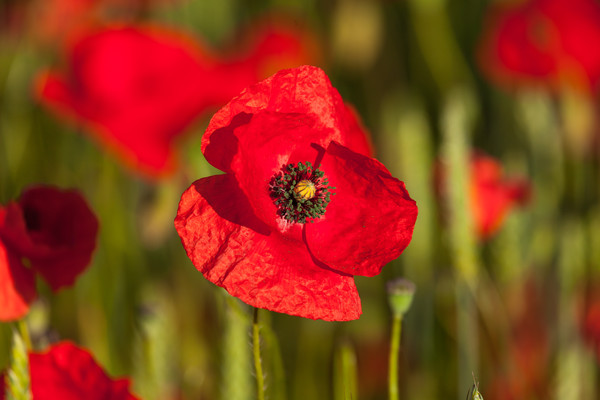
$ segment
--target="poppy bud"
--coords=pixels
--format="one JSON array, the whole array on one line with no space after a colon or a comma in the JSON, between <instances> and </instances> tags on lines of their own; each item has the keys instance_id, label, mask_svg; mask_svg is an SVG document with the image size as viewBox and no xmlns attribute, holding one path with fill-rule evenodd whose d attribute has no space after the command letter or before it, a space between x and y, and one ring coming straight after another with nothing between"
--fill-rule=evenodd
<instances>
[{"instance_id":1,"label":"poppy bud","mask_svg":"<svg viewBox=\"0 0 600 400\"><path fill-rule=\"evenodd\" d=\"M403 278L398 278L387 283L388 300L393 313L400 316L404 315L410 308L416 288L415 284L411 281Z\"/></svg>"}]
</instances>

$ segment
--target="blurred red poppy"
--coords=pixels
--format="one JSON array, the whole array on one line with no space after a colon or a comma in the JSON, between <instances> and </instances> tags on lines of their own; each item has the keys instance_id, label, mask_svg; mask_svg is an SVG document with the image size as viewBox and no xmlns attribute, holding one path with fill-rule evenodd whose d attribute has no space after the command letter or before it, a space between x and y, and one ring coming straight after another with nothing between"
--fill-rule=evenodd
<instances>
[{"instance_id":1,"label":"blurred red poppy","mask_svg":"<svg viewBox=\"0 0 600 400\"><path fill-rule=\"evenodd\" d=\"M133 400L137 399L129 390L130 383L128 378L111 379L96 362L89 352L69 342L60 342L51 346L47 351L39 353L29 353L31 392L33 400L79 400L83 399L90 400ZM0 394L1 399L3 390Z\"/></svg>"},{"instance_id":2,"label":"blurred red poppy","mask_svg":"<svg viewBox=\"0 0 600 400\"><path fill-rule=\"evenodd\" d=\"M585 300L580 308L580 313L579 317L581 330L583 337L586 342L594 351L600 363L600 293L598 289L600 288L600 283L595 280L590 286L586 292L586 296Z\"/></svg>"},{"instance_id":3,"label":"blurred red poppy","mask_svg":"<svg viewBox=\"0 0 600 400\"><path fill-rule=\"evenodd\" d=\"M471 198L478 236L483 239L489 238L499 229L511 208L517 205L524 205L530 198L530 183L523 179L505 178L503 173L501 164L495 159L480 152L475 152L471 158Z\"/></svg>"},{"instance_id":4,"label":"blurred red poppy","mask_svg":"<svg viewBox=\"0 0 600 400\"><path fill-rule=\"evenodd\" d=\"M590 50L600 42L600 6L595 0L531 0L491 7L484 25L486 27L479 48L479 58L483 71L493 80L500 84L509 86L530 83L540 84L554 88L567 84L587 91L597 89L600 82L600 53Z\"/></svg>"},{"instance_id":5,"label":"blurred red poppy","mask_svg":"<svg viewBox=\"0 0 600 400\"><path fill-rule=\"evenodd\" d=\"M202 139L202 152L211 164L226 173L198 180L183 194L175 220L175 225L188 256L206 278L252 306L314 319L349 320L359 318L361 311L360 301L352 275L372 276L378 274L386 263L398 257L410 242L418 208L405 189L404 183L392 177L383 165L370 157L371 149L365 132L353 111L347 107L323 71L315 67L305 66L282 71L242 92L214 115Z\"/></svg>"},{"instance_id":6,"label":"blurred red poppy","mask_svg":"<svg viewBox=\"0 0 600 400\"><path fill-rule=\"evenodd\" d=\"M173 152L174 141L201 115L210 108L221 106L244 88L263 78L262 74L276 65L300 62L313 53L305 51L304 43L309 43L291 28L280 30L277 26L262 25L271 28L259 31L254 43L243 52L227 57L218 56L190 37L178 32L154 26L125 26L102 29L89 34L77 41L70 50L66 70L43 73L38 82L38 96L43 103L62 116L78 121L101 142L120 155L125 162L136 170L154 177L164 176L176 167Z\"/></svg>"},{"instance_id":7,"label":"blurred red poppy","mask_svg":"<svg viewBox=\"0 0 600 400\"><path fill-rule=\"evenodd\" d=\"M470 198L476 233L480 239L488 239L501 227L510 209L517 205L524 205L530 198L530 183L523 179L508 179L504 177L501 164L493 158L475 150L471 156L470 163ZM445 175L440 163L435 167L435 185L438 196L442 201L447 183Z\"/></svg>"},{"instance_id":8,"label":"blurred red poppy","mask_svg":"<svg viewBox=\"0 0 600 400\"><path fill-rule=\"evenodd\" d=\"M98 221L81 195L73 190L62 190L47 186L37 186L26 190L17 202L12 202L0 208L0 278L0 321L19 319L27 312L29 303L36 297L34 274L39 274L50 286L54 291L73 284L76 278L88 265L95 247L98 228Z\"/></svg>"}]
</instances>

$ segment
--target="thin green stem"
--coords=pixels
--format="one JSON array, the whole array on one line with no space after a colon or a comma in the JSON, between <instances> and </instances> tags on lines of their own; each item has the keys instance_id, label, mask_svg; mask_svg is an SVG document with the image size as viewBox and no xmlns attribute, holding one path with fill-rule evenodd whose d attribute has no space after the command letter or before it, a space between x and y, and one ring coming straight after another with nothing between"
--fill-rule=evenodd
<instances>
[{"instance_id":1,"label":"thin green stem","mask_svg":"<svg viewBox=\"0 0 600 400\"><path fill-rule=\"evenodd\" d=\"M26 321L24 319L20 319L17 323L18 329L24 343L28 352L33 350L33 348L28 328Z\"/></svg>"},{"instance_id":2,"label":"thin green stem","mask_svg":"<svg viewBox=\"0 0 600 400\"><path fill-rule=\"evenodd\" d=\"M392 329L390 341L389 366L388 375L388 384L389 400L399 400L398 377L398 363L400 346L402 321L402 315L394 314L392 324Z\"/></svg>"},{"instance_id":3,"label":"thin green stem","mask_svg":"<svg viewBox=\"0 0 600 400\"><path fill-rule=\"evenodd\" d=\"M262 365L260 351L260 336L258 320L258 308L254 308L253 317L253 351L254 359L255 371L257 386L257 400L265 400L264 382L264 378L262 369Z\"/></svg>"},{"instance_id":4,"label":"thin green stem","mask_svg":"<svg viewBox=\"0 0 600 400\"><path fill-rule=\"evenodd\" d=\"M352 346L348 341L343 341L336 351L334 362L334 400L357 400L357 369L356 356Z\"/></svg>"}]
</instances>

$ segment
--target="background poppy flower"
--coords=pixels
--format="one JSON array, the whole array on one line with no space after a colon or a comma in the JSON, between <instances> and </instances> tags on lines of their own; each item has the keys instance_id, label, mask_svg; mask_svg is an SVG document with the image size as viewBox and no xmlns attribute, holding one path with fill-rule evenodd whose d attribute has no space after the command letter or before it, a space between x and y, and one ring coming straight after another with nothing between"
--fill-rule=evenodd
<instances>
[{"instance_id":1,"label":"background poppy flower","mask_svg":"<svg viewBox=\"0 0 600 400\"><path fill-rule=\"evenodd\" d=\"M493 80L501 84L539 83L555 88L565 83L586 90L595 90L600 82L600 53L592 50L600 41L600 7L596 1L588 0L532 0L509 6L491 8L484 24L486 28L479 47L480 63L485 73Z\"/></svg>"},{"instance_id":2,"label":"background poppy flower","mask_svg":"<svg viewBox=\"0 0 600 400\"><path fill-rule=\"evenodd\" d=\"M34 273L40 274L54 291L73 284L76 278L88 265L95 247L98 228L98 221L81 195L73 190L63 190L46 186L37 186L26 190L17 202L12 202L0 208L0 275L7 278L1 280L0 299L2 303L0 310L0 320L18 319L26 313L29 304L35 297Z\"/></svg>"},{"instance_id":3,"label":"background poppy flower","mask_svg":"<svg viewBox=\"0 0 600 400\"><path fill-rule=\"evenodd\" d=\"M352 275L377 275L386 263L398 257L411 240L418 209L402 182L392 177L382 164L367 156L371 149L354 113L346 106L323 71L316 67L306 66L282 71L244 91L214 115L202 139L202 150L209 163L227 173L197 180L182 196L175 222L176 227L188 256L205 277L250 305L284 313L315 319L346 320L357 319L362 311Z\"/></svg>"},{"instance_id":4,"label":"background poppy flower","mask_svg":"<svg viewBox=\"0 0 600 400\"><path fill-rule=\"evenodd\" d=\"M55 71L42 74L38 81L38 96L43 103L59 114L78 121L101 142L120 155L124 161L135 169L151 176L160 176L172 171L175 165L173 150L174 141L207 109L223 105L244 88L264 77L263 73L281 60L286 66L307 54L300 39L292 40L294 30L279 31L276 27L261 31L246 53L227 57L218 56L192 38L178 32L154 26L124 26L101 29L88 34L77 41L69 51L66 72Z\"/></svg>"},{"instance_id":5,"label":"background poppy flower","mask_svg":"<svg viewBox=\"0 0 600 400\"><path fill-rule=\"evenodd\" d=\"M475 151L471 156L470 163L470 197L473 216L477 235L481 239L486 239L492 236L502 225L511 208L517 205L524 205L530 198L530 186L528 182L522 179L505 179L501 164L493 158L479 151ZM443 201L445 188L448 183L442 167L438 162L435 169L435 184L438 197Z\"/></svg>"},{"instance_id":6,"label":"background poppy flower","mask_svg":"<svg viewBox=\"0 0 600 400\"><path fill-rule=\"evenodd\" d=\"M499 229L511 208L517 205L522 205L529 199L530 193L529 183L523 179L505 178L503 173L501 164L495 159L480 152L475 152L471 157L470 165L471 171L471 198L478 237L484 239L489 238Z\"/></svg>"},{"instance_id":7,"label":"background poppy flower","mask_svg":"<svg viewBox=\"0 0 600 400\"><path fill-rule=\"evenodd\" d=\"M96 400L133 400L137 398L129 390L130 383L128 379L111 379L96 362L88 351L80 348L69 342L60 342L51 346L47 351L38 353L29 352L29 362L32 400L79 400L83 399Z\"/></svg>"}]
</instances>

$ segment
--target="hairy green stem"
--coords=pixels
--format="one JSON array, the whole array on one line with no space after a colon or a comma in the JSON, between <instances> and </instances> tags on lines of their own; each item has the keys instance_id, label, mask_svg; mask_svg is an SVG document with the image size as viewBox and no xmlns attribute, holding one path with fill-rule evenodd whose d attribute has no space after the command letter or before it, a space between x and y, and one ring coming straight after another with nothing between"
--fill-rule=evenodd
<instances>
[{"instance_id":1,"label":"hairy green stem","mask_svg":"<svg viewBox=\"0 0 600 400\"><path fill-rule=\"evenodd\" d=\"M257 386L257 400L265 400L264 380L260 351L260 332L258 321L258 308L254 308L253 317L253 350L255 371Z\"/></svg>"},{"instance_id":2,"label":"hairy green stem","mask_svg":"<svg viewBox=\"0 0 600 400\"><path fill-rule=\"evenodd\" d=\"M20 319L17 323L19 332L27 350L29 351L33 350L32 342L30 336L28 327L26 322L24 319Z\"/></svg>"},{"instance_id":3,"label":"hairy green stem","mask_svg":"<svg viewBox=\"0 0 600 400\"><path fill-rule=\"evenodd\" d=\"M388 384L389 400L399 400L398 377L398 363L400 346L402 322L402 315L398 314L394 314L392 324L392 329L390 341L389 366L388 373Z\"/></svg>"}]
</instances>

